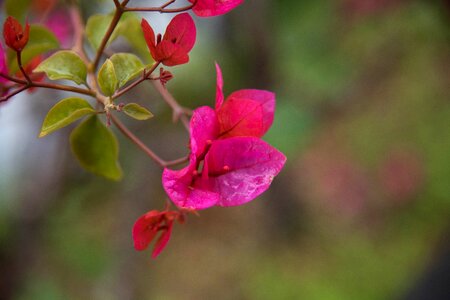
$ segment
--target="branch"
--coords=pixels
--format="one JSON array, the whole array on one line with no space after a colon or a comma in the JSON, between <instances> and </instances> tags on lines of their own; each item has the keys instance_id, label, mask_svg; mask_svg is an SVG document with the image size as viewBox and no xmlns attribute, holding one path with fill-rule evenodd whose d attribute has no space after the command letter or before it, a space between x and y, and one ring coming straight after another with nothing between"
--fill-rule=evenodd
<instances>
[{"instance_id":1,"label":"branch","mask_svg":"<svg viewBox=\"0 0 450 300\"><path fill-rule=\"evenodd\" d=\"M24 91L30 87L26 85L26 86L21 87L21 88L14 91L13 92L2 97L0 97L0 103L3 102L5 102L14 96Z\"/></svg>"},{"instance_id":2,"label":"branch","mask_svg":"<svg viewBox=\"0 0 450 300\"><path fill-rule=\"evenodd\" d=\"M135 144L142 150L144 151L146 155L150 157L153 160L159 165L161 169L164 169L165 167L177 165L188 161L189 157L184 157L176 160L170 161L166 161L161 158L153 151L148 147L136 136L114 115L111 115L110 117L115 126L129 139Z\"/></svg>"},{"instance_id":3,"label":"branch","mask_svg":"<svg viewBox=\"0 0 450 300\"><path fill-rule=\"evenodd\" d=\"M152 67L148 72L144 70L142 77L138 80L134 82L128 86L121 90L117 92L116 93L112 98L113 100L120 97L138 85L148 79L149 79L150 76L158 66L159 66L160 62L155 62Z\"/></svg>"},{"instance_id":4,"label":"branch","mask_svg":"<svg viewBox=\"0 0 450 300\"><path fill-rule=\"evenodd\" d=\"M60 90L77 93L86 95L96 97L96 93L94 91L70 86L41 82L36 82L23 80L3 74L0 74L0 76L15 83L23 85L21 88L6 96L1 98L3 102L10 98L27 89L33 87ZM8 97L6 100L2 99Z\"/></svg>"},{"instance_id":5,"label":"branch","mask_svg":"<svg viewBox=\"0 0 450 300\"><path fill-rule=\"evenodd\" d=\"M172 108L173 112L173 120L176 121L179 119L181 120L185 128L189 131L189 120L188 116L191 112L189 110L181 106L176 100L168 91L159 81L152 81L152 84L161 95L168 105Z\"/></svg>"},{"instance_id":6,"label":"branch","mask_svg":"<svg viewBox=\"0 0 450 300\"><path fill-rule=\"evenodd\" d=\"M124 9L127 4L130 0L124 0L119 6L115 0L116 8L113 19L112 19L107 31L105 34L99 47L97 50L96 55L94 61L91 66L90 70L94 71L96 70L100 61L102 55L110 38L118 24L121 18L121 17L125 11Z\"/></svg>"},{"instance_id":7,"label":"branch","mask_svg":"<svg viewBox=\"0 0 450 300\"><path fill-rule=\"evenodd\" d=\"M129 12L129 11L140 12L150 12L171 13L175 13L187 11L193 8L196 3L196 2L190 5L184 7L171 9L167 9L166 7L176 1L169 1L169 2L165 4L160 7L136 7L124 8L124 11Z\"/></svg>"},{"instance_id":8,"label":"branch","mask_svg":"<svg viewBox=\"0 0 450 300\"><path fill-rule=\"evenodd\" d=\"M17 61L19 68L21 72L26 80L27 83L31 83L32 81L24 69L22 65L21 52L22 51L16 51Z\"/></svg>"}]
</instances>

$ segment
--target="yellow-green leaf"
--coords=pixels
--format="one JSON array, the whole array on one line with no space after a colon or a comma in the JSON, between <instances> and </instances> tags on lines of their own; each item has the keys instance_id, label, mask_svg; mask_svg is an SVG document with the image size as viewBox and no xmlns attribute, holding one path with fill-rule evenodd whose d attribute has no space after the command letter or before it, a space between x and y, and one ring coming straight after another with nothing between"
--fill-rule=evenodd
<instances>
[{"instance_id":1,"label":"yellow-green leaf","mask_svg":"<svg viewBox=\"0 0 450 300\"><path fill-rule=\"evenodd\" d=\"M128 53L118 53L113 55L112 55L110 59L113 63L116 76L118 80L119 88L125 85L129 81L141 74L145 67L144 65L138 57L132 54Z\"/></svg>"},{"instance_id":2,"label":"yellow-green leaf","mask_svg":"<svg viewBox=\"0 0 450 300\"><path fill-rule=\"evenodd\" d=\"M82 166L87 170L93 173L107 178L113 180L120 180L122 176L122 171L118 161L118 144L115 135L100 121L98 117L94 115L82 122L71 134L70 139L72 150Z\"/></svg>"},{"instance_id":3,"label":"yellow-green leaf","mask_svg":"<svg viewBox=\"0 0 450 300\"><path fill-rule=\"evenodd\" d=\"M98 14L90 17L87 22L86 27L86 34L87 38L94 50L97 50L101 44L102 40L105 35L112 20L112 15L106 15ZM108 43L112 42L113 38L109 39Z\"/></svg>"},{"instance_id":4,"label":"yellow-green leaf","mask_svg":"<svg viewBox=\"0 0 450 300\"><path fill-rule=\"evenodd\" d=\"M25 66L34 58L39 55L55 49L59 48L59 44L58 40L53 33L44 27L39 25L30 25L30 33L29 40L26 46L22 52L22 64ZM9 69L12 74L16 73L19 69L16 58L16 53L9 49L8 54Z\"/></svg>"},{"instance_id":5,"label":"yellow-green leaf","mask_svg":"<svg viewBox=\"0 0 450 300\"><path fill-rule=\"evenodd\" d=\"M124 15L119 23L117 28L114 33L118 36L123 36L133 48L136 52L144 61L147 64L153 63L154 61L151 55L145 40L141 26L141 18L134 14L129 13Z\"/></svg>"},{"instance_id":6,"label":"yellow-green leaf","mask_svg":"<svg viewBox=\"0 0 450 300\"><path fill-rule=\"evenodd\" d=\"M107 59L100 69L99 73L98 74L98 83L103 93L107 96L112 96L116 90L118 85L118 81L115 70L114 65L110 59Z\"/></svg>"},{"instance_id":7,"label":"yellow-green leaf","mask_svg":"<svg viewBox=\"0 0 450 300\"><path fill-rule=\"evenodd\" d=\"M65 50L57 52L48 58L39 65L33 72L45 72L48 78L52 80L56 80L65 79L73 81L78 84L86 83L87 71L87 67L83 61L76 53L72 51Z\"/></svg>"},{"instance_id":8,"label":"yellow-green leaf","mask_svg":"<svg viewBox=\"0 0 450 300\"><path fill-rule=\"evenodd\" d=\"M96 112L92 107L86 100L79 98L68 98L62 100L52 107L45 118L40 132L39 137L43 137L51 133L72 123L82 117L89 114L93 114Z\"/></svg>"},{"instance_id":9,"label":"yellow-green leaf","mask_svg":"<svg viewBox=\"0 0 450 300\"><path fill-rule=\"evenodd\" d=\"M130 104L126 104L123 108L123 112L129 116L137 120L146 120L152 117L153 117L153 115L150 111L136 103L128 103Z\"/></svg>"}]
</instances>

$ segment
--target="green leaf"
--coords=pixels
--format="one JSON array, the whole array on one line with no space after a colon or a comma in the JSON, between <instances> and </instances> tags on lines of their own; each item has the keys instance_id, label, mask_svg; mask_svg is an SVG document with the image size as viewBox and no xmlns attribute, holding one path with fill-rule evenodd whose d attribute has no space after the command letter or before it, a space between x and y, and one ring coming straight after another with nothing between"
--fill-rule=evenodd
<instances>
[{"instance_id":1,"label":"green leaf","mask_svg":"<svg viewBox=\"0 0 450 300\"><path fill-rule=\"evenodd\" d=\"M129 116L137 120L146 120L152 117L153 117L153 115L150 111L143 107L135 103L128 103L130 104L126 104L123 108L123 112Z\"/></svg>"},{"instance_id":2,"label":"green leaf","mask_svg":"<svg viewBox=\"0 0 450 300\"><path fill-rule=\"evenodd\" d=\"M142 72L145 67L144 65L138 57L132 54L128 53L119 53L114 55L110 58L114 66L116 76L118 80L119 88L125 85L127 82L136 77Z\"/></svg>"},{"instance_id":3,"label":"green leaf","mask_svg":"<svg viewBox=\"0 0 450 300\"><path fill-rule=\"evenodd\" d=\"M100 45L102 40L105 35L112 20L113 16L111 15L106 15L98 14L90 17L87 22L86 27L86 34L87 38L94 50L98 49ZM112 42L114 38L112 36L107 44Z\"/></svg>"},{"instance_id":4,"label":"green leaf","mask_svg":"<svg viewBox=\"0 0 450 300\"><path fill-rule=\"evenodd\" d=\"M26 46L22 52L22 64L25 66L34 58L39 55L55 49L59 48L59 44L58 40L53 33L44 27L39 25L30 25L30 33L29 40ZM16 59L16 53L9 49L8 53L9 69L12 74L16 73L19 69Z\"/></svg>"},{"instance_id":5,"label":"green leaf","mask_svg":"<svg viewBox=\"0 0 450 300\"><path fill-rule=\"evenodd\" d=\"M72 150L82 166L87 170L93 173L107 178L113 180L120 180L122 176L122 171L118 161L118 144L115 136L100 120L96 115L90 117L73 130L71 134L70 139Z\"/></svg>"},{"instance_id":6,"label":"green leaf","mask_svg":"<svg viewBox=\"0 0 450 300\"><path fill-rule=\"evenodd\" d=\"M45 72L48 78L52 80L56 80L63 79L71 80L78 84L86 83L87 71L87 67L83 61L75 52L71 51L63 50L65 51L60 51L54 54L41 63L33 72Z\"/></svg>"},{"instance_id":7,"label":"green leaf","mask_svg":"<svg viewBox=\"0 0 450 300\"><path fill-rule=\"evenodd\" d=\"M117 35L123 36L134 49L139 56L143 59L146 64L149 64L154 62L153 58L152 58L145 40L143 32L141 26L141 18L134 14L128 13L123 16L121 21L120 21L116 30L114 33Z\"/></svg>"},{"instance_id":8,"label":"green leaf","mask_svg":"<svg viewBox=\"0 0 450 300\"><path fill-rule=\"evenodd\" d=\"M100 88L105 95L108 96L112 96L116 90L118 85L118 81L115 70L114 65L110 59L107 59L100 69L98 76L98 81Z\"/></svg>"},{"instance_id":9,"label":"green leaf","mask_svg":"<svg viewBox=\"0 0 450 300\"><path fill-rule=\"evenodd\" d=\"M116 28L112 34L106 46L110 44L120 36L123 36L134 49L140 57L141 56L146 64L152 63L153 61L147 46L141 27L141 19L136 14L128 13L123 15ZM113 18L112 14L106 15L98 14L90 17L87 22L86 29L86 34L89 42L95 51L98 49L105 34Z\"/></svg>"},{"instance_id":10,"label":"green leaf","mask_svg":"<svg viewBox=\"0 0 450 300\"><path fill-rule=\"evenodd\" d=\"M25 17L31 3L31 0L6 0L4 4L5 8L5 12L7 16L12 16L16 18L18 21L23 23L25 21Z\"/></svg>"},{"instance_id":11,"label":"green leaf","mask_svg":"<svg viewBox=\"0 0 450 300\"><path fill-rule=\"evenodd\" d=\"M51 133L72 123L82 117L89 114L93 114L96 112L92 107L86 100L79 98L68 98L62 100L52 107L45 118L40 132L39 137L43 137Z\"/></svg>"}]
</instances>

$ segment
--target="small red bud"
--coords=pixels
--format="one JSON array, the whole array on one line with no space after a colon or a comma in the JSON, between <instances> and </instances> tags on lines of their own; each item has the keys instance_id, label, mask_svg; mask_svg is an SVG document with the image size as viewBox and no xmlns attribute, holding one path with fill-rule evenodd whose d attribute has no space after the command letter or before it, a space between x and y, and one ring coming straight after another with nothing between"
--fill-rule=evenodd
<instances>
[{"instance_id":1,"label":"small red bud","mask_svg":"<svg viewBox=\"0 0 450 300\"><path fill-rule=\"evenodd\" d=\"M26 45L28 41L29 37L30 25L29 27L28 21L25 26L25 30L23 30L22 25L13 17L9 16L4 23L3 34L7 46L18 52L23 50Z\"/></svg>"}]
</instances>

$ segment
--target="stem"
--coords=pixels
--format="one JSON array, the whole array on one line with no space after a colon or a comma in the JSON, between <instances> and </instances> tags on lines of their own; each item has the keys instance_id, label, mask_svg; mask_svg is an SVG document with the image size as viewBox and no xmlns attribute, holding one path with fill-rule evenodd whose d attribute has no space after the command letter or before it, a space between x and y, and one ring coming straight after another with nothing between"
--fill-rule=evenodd
<instances>
[{"instance_id":1,"label":"stem","mask_svg":"<svg viewBox=\"0 0 450 300\"><path fill-rule=\"evenodd\" d=\"M96 97L96 93L92 90L85 89L69 86L62 85L49 83L41 82L43 83L37 82L31 82L29 87L37 87L51 89L59 90L77 93L86 95L94 97Z\"/></svg>"},{"instance_id":2,"label":"stem","mask_svg":"<svg viewBox=\"0 0 450 300\"><path fill-rule=\"evenodd\" d=\"M122 5L116 6L116 10L113 18L104 37L103 38L101 43L97 51L96 56L92 65L90 69L94 71L97 69L99 63L104 50L111 36L119 22L121 17L124 12L124 7L128 1L123 1Z\"/></svg>"},{"instance_id":3,"label":"stem","mask_svg":"<svg viewBox=\"0 0 450 300\"><path fill-rule=\"evenodd\" d=\"M172 2L167 5L166 4L160 7L136 7L124 8L124 11L129 12L129 11L140 12L151 12L170 13L175 13L187 11L193 8L196 2L190 5L184 7L172 9L168 9L164 7L168 6L174 2Z\"/></svg>"},{"instance_id":4,"label":"stem","mask_svg":"<svg viewBox=\"0 0 450 300\"><path fill-rule=\"evenodd\" d=\"M120 91L117 92L112 98L113 100L120 97L138 85L148 79L149 79L150 76L158 66L159 66L160 62L155 62L150 70L147 73L144 69L143 75L140 79L134 82Z\"/></svg>"},{"instance_id":5,"label":"stem","mask_svg":"<svg viewBox=\"0 0 450 300\"><path fill-rule=\"evenodd\" d=\"M111 114L111 120L118 129L128 138L142 150L152 159L159 165L161 169L164 169L165 167L184 162L186 158L183 158L176 160L168 162L165 161L161 158L153 151L148 147L136 136L115 116Z\"/></svg>"},{"instance_id":6,"label":"stem","mask_svg":"<svg viewBox=\"0 0 450 300\"><path fill-rule=\"evenodd\" d=\"M5 102L14 96L24 91L30 87L27 85L26 85L24 86L19 89L18 89L11 93L2 97L0 97L0 103L3 102Z\"/></svg>"},{"instance_id":7,"label":"stem","mask_svg":"<svg viewBox=\"0 0 450 300\"><path fill-rule=\"evenodd\" d=\"M181 164L182 164L189 161L189 155L186 156L175 160L174 160L166 162L165 167L169 167L174 166Z\"/></svg>"},{"instance_id":8,"label":"stem","mask_svg":"<svg viewBox=\"0 0 450 300\"><path fill-rule=\"evenodd\" d=\"M21 72L25 78L28 83L31 83L32 81L24 69L22 65L21 52L22 51L17 51L16 54L17 58L17 62Z\"/></svg>"},{"instance_id":9,"label":"stem","mask_svg":"<svg viewBox=\"0 0 450 300\"><path fill-rule=\"evenodd\" d=\"M161 95L167 104L172 108L173 112L173 117L174 121L181 120L185 128L189 131L189 119L187 116L187 110L179 104L176 100L168 91L159 81L152 81L152 83L156 89Z\"/></svg>"},{"instance_id":10,"label":"stem","mask_svg":"<svg viewBox=\"0 0 450 300\"><path fill-rule=\"evenodd\" d=\"M20 91L22 91L29 88L36 87L51 89L60 90L77 93L91 96L95 97L96 93L92 90L84 89L79 88L70 86L56 84L41 82L35 82L31 81L29 82L12 77L8 76L9 75L0 74L0 76L5 78L16 83L24 85L25 89L21 88ZM18 93L14 93L15 96Z\"/></svg>"},{"instance_id":11,"label":"stem","mask_svg":"<svg viewBox=\"0 0 450 300\"><path fill-rule=\"evenodd\" d=\"M167 2L161 6L161 8L165 8L174 3L176 0L171 0Z\"/></svg>"}]
</instances>

